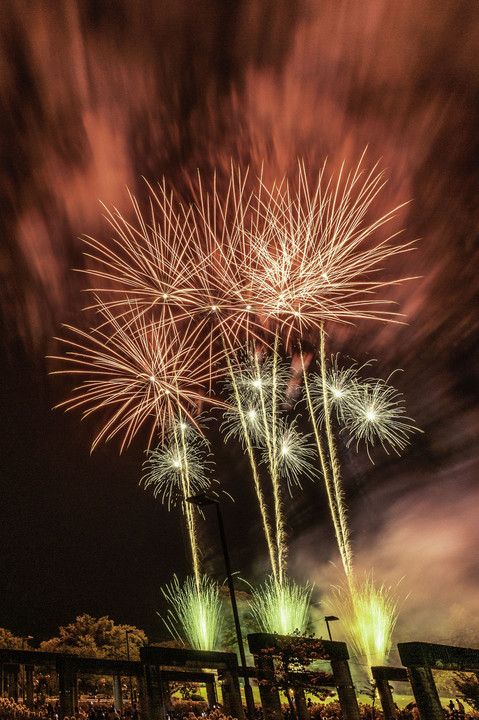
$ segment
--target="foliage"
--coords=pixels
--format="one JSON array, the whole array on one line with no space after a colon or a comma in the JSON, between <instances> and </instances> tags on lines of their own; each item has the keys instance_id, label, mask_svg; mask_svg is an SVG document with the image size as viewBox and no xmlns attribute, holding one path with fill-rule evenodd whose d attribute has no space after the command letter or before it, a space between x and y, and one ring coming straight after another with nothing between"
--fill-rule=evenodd
<instances>
[{"instance_id":1,"label":"foliage","mask_svg":"<svg viewBox=\"0 0 479 720\"><path fill-rule=\"evenodd\" d=\"M117 625L107 616L96 619L86 613L77 617L75 621L66 626L59 628L60 633L59 637L52 638L41 643L39 649L43 651L73 653L85 657L108 658L127 658L127 631L128 633L129 655L131 660L139 660L139 648L148 641L144 632L134 626L126 625Z\"/></svg>"},{"instance_id":2,"label":"foliage","mask_svg":"<svg viewBox=\"0 0 479 720\"><path fill-rule=\"evenodd\" d=\"M313 635L294 633L288 637L276 635L274 645L261 651L261 658L272 658L273 662L273 684L278 690L289 694L289 690L298 691L302 690L316 696L321 700L331 697L334 693L321 685L332 679L332 675L322 670L315 669L311 667L316 661L327 659L322 640L314 637ZM257 666L260 657L256 655L255 660Z\"/></svg>"},{"instance_id":3,"label":"foliage","mask_svg":"<svg viewBox=\"0 0 479 720\"><path fill-rule=\"evenodd\" d=\"M479 711L479 679L475 674L460 672L454 675L454 684L460 697L466 701L474 710Z\"/></svg>"},{"instance_id":4,"label":"foliage","mask_svg":"<svg viewBox=\"0 0 479 720\"><path fill-rule=\"evenodd\" d=\"M28 644L28 640L24 640L20 637L15 636L10 630L4 628L0 628L0 648L5 649L31 649Z\"/></svg>"}]
</instances>

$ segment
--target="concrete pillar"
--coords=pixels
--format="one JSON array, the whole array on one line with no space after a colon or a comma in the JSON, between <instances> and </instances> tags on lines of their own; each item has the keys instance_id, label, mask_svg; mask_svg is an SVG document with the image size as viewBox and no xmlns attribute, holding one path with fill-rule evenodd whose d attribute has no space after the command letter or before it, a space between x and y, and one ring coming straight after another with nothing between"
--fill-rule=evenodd
<instances>
[{"instance_id":1,"label":"concrete pillar","mask_svg":"<svg viewBox=\"0 0 479 720\"><path fill-rule=\"evenodd\" d=\"M205 681L206 692L207 696L208 708L212 709L214 705L216 705L217 701L216 697L215 684L214 675L210 680Z\"/></svg>"},{"instance_id":2,"label":"concrete pillar","mask_svg":"<svg viewBox=\"0 0 479 720\"><path fill-rule=\"evenodd\" d=\"M331 668L343 717L343 720L360 720L359 708L349 667L347 660L343 660L331 659Z\"/></svg>"},{"instance_id":3,"label":"concrete pillar","mask_svg":"<svg viewBox=\"0 0 479 720\"><path fill-rule=\"evenodd\" d=\"M432 674L431 669L427 666L411 666L407 668L408 674L415 698L418 709L422 720L444 720L444 714Z\"/></svg>"},{"instance_id":4,"label":"concrete pillar","mask_svg":"<svg viewBox=\"0 0 479 720\"><path fill-rule=\"evenodd\" d=\"M61 660L57 660L57 670L59 682L60 708L60 720L63 720L64 717L71 717L74 713L74 704L76 692L77 680L76 674L68 661Z\"/></svg>"},{"instance_id":5,"label":"concrete pillar","mask_svg":"<svg viewBox=\"0 0 479 720\"><path fill-rule=\"evenodd\" d=\"M117 712L121 714L123 710L123 704L121 682L121 677L118 675L113 675L112 678L113 691L114 707Z\"/></svg>"},{"instance_id":6,"label":"concrete pillar","mask_svg":"<svg viewBox=\"0 0 479 720\"><path fill-rule=\"evenodd\" d=\"M294 691L294 698L296 711L298 720L309 720L309 713L306 702L305 694L303 689L299 688Z\"/></svg>"},{"instance_id":7,"label":"concrete pillar","mask_svg":"<svg viewBox=\"0 0 479 720\"><path fill-rule=\"evenodd\" d=\"M388 679L383 678L375 678L376 685L380 700L384 716L384 720L394 720L396 717L396 709L391 690Z\"/></svg>"},{"instance_id":8,"label":"concrete pillar","mask_svg":"<svg viewBox=\"0 0 479 720\"><path fill-rule=\"evenodd\" d=\"M34 705L34 688L33 679L34 665L30 664L26 664L24 667L25 671L25 701L26 705L29 709L33 709Z\"/></svg>"},{"instance_id":9,"label":"concrete pillar","mask_svg":"<svg viewBox=\"0 0 479 720\"><path fill-rule=\"evenodd\" d=\"M224 711L224 715L230 715L238 720L245 720L242 702L238 675L229 669L222 670L223 680L222 688Z\"/></svg>"},{"instance_id":10,"label":"concrete pillar","mask_svg":"<svg viewBox=\"0 0 479 720\"><path fill-rule=\"evenodd\" d=\"M19 693L19 682L20 666L17 664L6 664L4 666L5 680L7 696L13 699L18 703Z\"/></svg>"},{"instance_id":11,"label":"concrete pillar","mask_svg":"<svg viewBox=\"0 0 479 720\"><path fill-rule=\"evenodd\" d=\"M258 670L258 678L260 697L263 710L264 720L282 720L283 717L280 698L278 690L274 684L274 668L272 658L260 654L255 658Z\"/></svg>"}]
</instances>

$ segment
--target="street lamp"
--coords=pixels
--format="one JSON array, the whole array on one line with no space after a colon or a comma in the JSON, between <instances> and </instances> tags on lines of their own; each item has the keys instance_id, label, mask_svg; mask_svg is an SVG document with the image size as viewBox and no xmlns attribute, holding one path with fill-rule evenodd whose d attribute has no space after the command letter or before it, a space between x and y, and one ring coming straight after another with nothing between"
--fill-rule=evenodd
<instances>
[{"instance_id":1,"label":"street lamp","mask_svg":"<svg viewBox=\"0 0 479 720\"><path fill-rule=\"evenodd\" d=\"M126 645L127 657L127 661L130 661L129 640L129 635L134 631L130 629L126 629ZM130 698L131 708L133 708L133 694L132 679L130 669L129 670L129 676L130 694Z\"/></svg>"},{"instance_id":2,"label":"street lamp","mask_svg":"<svg viewBox=\"0 0 479 720\"><path fill-rule=\"evenodd\" d=\"M25 662L23 662L22 671L22 699L23 705L25 702ZM30 636L23 636L21 637L22 643L22 651L26 650L25 649L25 641L29 640L34 639L33 636L28 635Z\"/></svg>"},{"instance_id":3,"label":"street lamp","mask_svg":"<svg viewBox=\"0 0 479 720\"><path fill-rule=\"evenodd\" d=\"M207 493L202 493L186 498L186 501L201 507L215 505L222 547L227 578L233 614L238 645L243 672L245 696L249 720L255 720L256 714L253 692L247 672L246 660L240 624L230 563L223 520L221 511L219 501L216 497Z\"/></svg>"},{"instance_id":4,"label":"street lamp","mask_svg":"<svg viewBox=\"0 0 479 720\"><path fill-rule=\"evenodd\" d=\"M338 617L330 615L331 616L325 616L324 619L326 623L328 632L329 638L332 642L332 638L329 623L334 621L338 621L339 619Z\"/></svg>"}]
</instances>

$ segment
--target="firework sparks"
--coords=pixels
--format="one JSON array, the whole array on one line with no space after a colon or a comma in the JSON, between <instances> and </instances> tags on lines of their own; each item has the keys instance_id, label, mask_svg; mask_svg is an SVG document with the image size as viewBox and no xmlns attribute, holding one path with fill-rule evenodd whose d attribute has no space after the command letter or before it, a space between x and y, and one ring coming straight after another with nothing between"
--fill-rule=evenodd
<instances>
[{"instance_id":1,"label":"firework sparks","mask_svg":"<svg viewBox=\"0 0 479 720\"><path fill-rule=\"evenodd\" d=\"M378 440L387 453L388 445L397 453L408 445L411 433L421 431L412 423L412 419L406 416L402 394L384 380L369 380L359 384L356 392L352 393L347 405L346 426L351 436L350 443L356 440L356 447L363 440L369 448Z\"/></svg>"},{"instance_id":2,"label":"firework sparks","mask_svg":"<svg viewBox=\"0 0 479 720\"><path fill-rule=\"evenodd\" d=\"M287 481L291 493L291 483L301 487L301 482L303 478L313 479L318 476L314 461L316 457L315 447L310 441L311 434L301 433L298 429L298 416L291 421L287 422L283 419L278 420L276 436L275 457L275 463L277 467L279 476ZM268 460L267 450L263 454L264 461Z\"/></svg>"},{"instance_id":3,"label":"firework sparks","mask_svg":"<svg viewBox=\"0 0 479 720\"><path fill-rule=\"evenodd\" d=\"M363 368L367 367L370 363L366 363L360 367L355 363L349 368L338 366L339 355L333 356L326 373L326 392L328 405L331 411L335 413L337 422L341 425L345 424L356 395L360 393L360 385L358 381L359 374ZM315 415L322 425L324 422L324 396L322 376L316 373L310 373L310 389Z\"/></svg>"},{"instance_id":4,"label":"firework sparks","mask_svg":"<svg viewBox=\"0 0 479 720\"><path fill-rule=\"evenodd\" d=\"M204 342L190 322L181 336L170 327L170 332L165 332L164 326L147 321L144 315L132 312L129 317L116 318L106 306L102 305L100 310L101 326L88 332L69 326L64 326L76 336L73 340L58 338L67 348L66 356L53 358L66 363L67 367L53 372L84 376L83 382L74 390L74 396L58 405L67 409L82 408L84 417L97 412L107 413L107 420L93 441L92 450L102 441L107 441L117 434L123 434L121 450L128 445L143 425L150 424L148 447L157 432L163 437L179 415L194 421L194 414L205 401L212 402L203 391L211 377L210 357L206 356Z\"/></svg>"},{"instance_id":5,"label":"firework sparks","mask_svg":"<svg viewBox=\"0 0 479 720\"><path fill-rule=\"evenodd\" d=\"M186 640L192 648L200 650L216 650L219 645L223 626L222 615L222 607L217 586L208 576L202 575L199 588L194 578L187 578L181 586L176 575L171 583L161 590L163 594L172 607L168 609L167 617L164 621L172 636L179 639L183 642Z\"/></svg>"},{"instance_id":6,"label":"firework sparks","mask_svg":"<svg viewBox=\"0 0 479 720\"><path fill-rule=\"evenodd\" d=\"M164 443L159 444L154 450L148 452L148 456L143 465L145 472L142 479L145 489L152 486L154 496L161 498L162 502L168 504L168 509L179 503L183 503L186 498L210 488L211 484L212 461L209 457L209 445L204 436L190 423L180 419L175 425L166 438Z\"/></svg>"},{"instance_id":7,"label":"firework sparks","mask_svg":"<svg viewBox=\"0 0 479 720\"><path fill-rule=\"evenodd\" d=\"M297 631L303 633L307 630L312 589L310 585L302 586L285 577L281 583L276 582L273 576L269 576L262 587L253 590L253 599L250 603L251 613L262 632L289 635Z\"/></svg>"}]
</instances>

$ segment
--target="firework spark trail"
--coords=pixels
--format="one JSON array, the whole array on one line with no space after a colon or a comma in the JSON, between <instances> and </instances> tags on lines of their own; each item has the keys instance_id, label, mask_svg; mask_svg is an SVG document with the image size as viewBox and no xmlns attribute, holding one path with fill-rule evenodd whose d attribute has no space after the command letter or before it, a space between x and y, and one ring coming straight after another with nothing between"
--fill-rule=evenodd
<instances>
[{"instance_id":1,"label":"firework spark trail","mask_svg":"<svg viewBox=\"0 0 479 720\"><path fill-rule=\"evenodd\" d=\"M183 503L185 507L185 512L189 537L190 541L192 557L193 571L199 598L201 598L201 581L200 554L197 537L196 524L194 514L194 507L185 500L192 495L189 468L189 464L187 448L185 438L185 429L183 420L180 410L179 421L180 438L178 438L176 427L177 426L173 425L176 444L181 447L184 463L181 474L182 478L183 494Z\"/></svg>"},{"instance_id":2,"label":"firework spark trail","mask_svg":"<svg viewBox=\"0 0 479 720\"><path fill-rule=\"evenodd\" d=\"M260 400L265 436L265 441L268 459L268 467L273 489L276 551L279 586L283 584L286 567L287 550L283 502L278 472L276 450L276 437L277 365L278 360L277 345L277 336L275 336L272 375L272 396L271 417L269 421L264 392L258 354L254 353L255 364L257 375L256 386Z\"/></svg>"},{"instance_id":3,"label":"firework spark trail","mask_svg":"<svg viewBox=\"0 0 479 720\"><path fill-rule=\"evenodd\" d=\"M303 382L305 391L307 406L314 434L327 494L333 525L342 562L347 576L349 576L352 567L350 567L349 556L345 543L336 495L334 491L334 487L330 478L330 470L328 460L324 449L322 440L318 425L315 418L315 414L312 401L309 381L304 362L304 355L300 345L300 352L303 375Z\"/></svg>"},{"instance_id":4,"label":"firework spark trail","mask_svg":"<svg viewBox=\"0 0 479 720\"><path fill-rule=\"evenodd\" d=\"M329 454L329 465L331 472L332 485L334 498L334 505L337 519L339 523L340 550L344 568L346 574L349 578L353 573L352 554L347 516L344 499L344 492L340 477L340 468L336 450L332 428L327 387L325 350L325 333L324 328L322 326L320 338L320 359L324 413L324 418Z\"/></svg>"},{"instance_id":5,"label":"firework spark trail","mask_svg":"<svg viewBox=\"0 0 479 720\"><path fill-rule=\"evenodd\" d=\"M234 372L230 360L227 353L227 362L230 379L234 394L242 431L242 439L246 448L252 472L253 480L263 524L273 576L276 582L278 582L278 566L267 505L265 500L252 445L246 415Z\"/></svg>"},{"instance_id":6,"label":"firework spark trail","mask_svg":"<svg viewBox=\"0 0 479 720\"><path fill-rule=\"evenodd\" d=\"M183 449L175 440L179 434L179 429L171 428L166 438L153 450L147 451L147 457L143 465L145 473L142 478L145 488L152 487L154 497L160 497L163 504L167 504L168 510L177 505L178 501L183 499L184 495L182 489L182 476L184 465L184 455L187 454L189 474L192 479L192 493L196 494L209 488L211 484L212 463L208 460L209 444L205 437L193 425L182 420L181 423L184 434ZM178 421L174 424L179 426L180 422ZM200 423L200 416L196 420Z\"/></svg>"},{"instance_id":7,"label":"firework spark trail","mask_svg":"<svg viewBox=\"0 0 479 720\"><path fill-rule=\"evenodd\" d=\"M277 333L275 333L273 352L273 386L271 418L272 432L272 453L268 450L268 456L272 457L273 463L270 468L271 479L273 484L274 512L276 524L276 536L279 580L283 584L287 558L287 549L283 497L280 482L276 448L277 448L277 411L278 381L277 371L278 367L278 348L279 338Z\"/></svg>"},{"instance_id":8,"label":"firework spark trail","mask_svg":"<svg viewBox=\"0 0 479 720\"><path fill-rule=\"evenodd\" d=\"M205 334L209 336L212 348L218 344L234 357L239 346L254 340L261 341L262 329L256 317L252 299L251 277L256 260L254 251L245 228L247 217L251 210L251 196L246 187L248 173L242 174L232 166L225 198L221 197L217 187L217 179L215 174L211 193L206 192L199 173L197 188L192 188L196 196L195 213L192 220L194 241L193 245L194 263L196 269L195 288L197 305L193 312L203 324Z\"/></svg>"}]
</instances>

